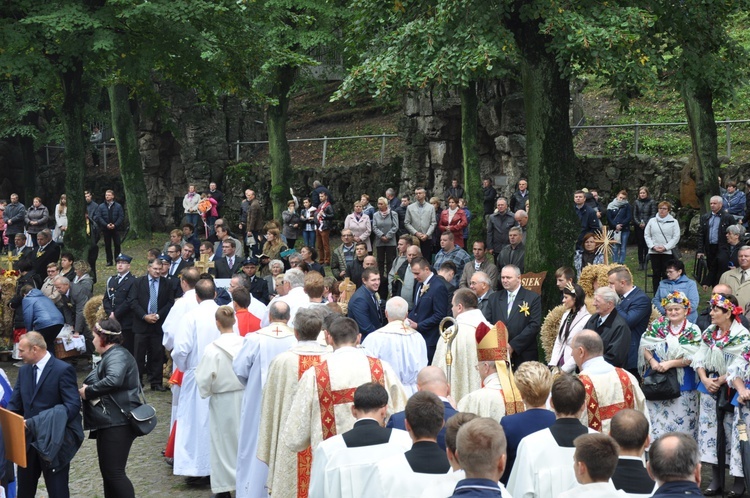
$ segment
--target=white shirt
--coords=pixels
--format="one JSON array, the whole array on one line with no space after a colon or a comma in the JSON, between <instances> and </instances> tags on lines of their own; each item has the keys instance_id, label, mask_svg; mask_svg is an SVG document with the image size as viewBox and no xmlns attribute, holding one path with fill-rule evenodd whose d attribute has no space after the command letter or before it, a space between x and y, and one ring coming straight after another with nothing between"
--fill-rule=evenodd
<instances>
[{"instance_id":1,"label":"white shirt","mask_svg":"<svg viewBox=\"0 0 750 498\"><path fill-rule=\"evenodd\" d=\"M44 356L35 364L37 366L37 370L36 374L35 383L38 383L41 375L46 365L49 361L52 355L47 351Z\"/></svg>"}]
</instances>

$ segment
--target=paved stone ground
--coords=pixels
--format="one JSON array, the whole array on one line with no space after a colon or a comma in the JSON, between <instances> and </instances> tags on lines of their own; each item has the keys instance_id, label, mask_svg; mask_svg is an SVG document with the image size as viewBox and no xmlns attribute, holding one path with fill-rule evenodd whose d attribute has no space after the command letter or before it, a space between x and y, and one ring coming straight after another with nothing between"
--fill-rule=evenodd
<instances>
[{"instance_id":1,"label":"paved stone ground","mask_svg":"<svg viewBox=\"0 0 750 498\"><path fill-rule=\"evenodd\" d=\"M145 392L148 400L156 409L158 421L157 426L151 434L136 439L131 450L126 473L134 485L136 497L156 496L165 497L176 496L187 498L209 497L211 493L209 487L193 488L185 485L183 477L173 475L171 467L167 465L161 453L165 447L168 436L171 407L171 392L153 392L147 389ZM86 439L71 464L70 483L70 497L91 498L104 496L101 475L99 471L95 440ZM13 366L13 362L0 362L0 368L3 368L14 385L19 369ZM40 479L40 488L37 497L46 497L43 479ZM87 371L78 370L79 386L87 375Z\"/></svg>"}]
</instances>

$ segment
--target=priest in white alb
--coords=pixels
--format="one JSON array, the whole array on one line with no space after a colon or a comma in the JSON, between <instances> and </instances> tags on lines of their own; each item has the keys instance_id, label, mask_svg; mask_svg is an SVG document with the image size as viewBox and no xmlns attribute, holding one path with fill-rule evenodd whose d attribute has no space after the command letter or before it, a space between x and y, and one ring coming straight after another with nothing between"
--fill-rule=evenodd
<instances>
[{"instance_id":1,"label":"priest in white alb","mask_svg":"<svg viewBox=\"0 0 750 498\"><path fill-rule=\"evenodd\" d=\"M211 489L216 498L231 498L230 491L235 490L238 440L240 433L240 418L244 386L237 377L232 368L232 362L242 347L243 341L242 337L234 333L233 327L236 323L235 313L231 306L222 306L217 309L215 316L216 324L221 333L220 337L206 347L202 358L195 371L195 377L201 398L209 398L210 414L209 418L211 441Z\"/></svg>"},{"instance_id":2,"label":"priest in white alb","mask_svg":"<svg viewBox=\"0 0 750 498\"><path fill-rule=\"evenodd\" d=\"M403 409L406 405L407 397L405 391L392 367L386 362L366 355L365 350L356 347L360 336L357 324L352 318L336 318L325 334L326 340L335 350L326 357L324 361L303 374L293 401L290 413L295 414L287 418L281 438L291 451L301 451L310 446L314 448L323 440L351 429L355 421L351 411L355 388L367 382L377 382L383 384L389 394L388 413L394 413Z\"/></svg>"},{"instance_id":3,"label":"priest in white alb","mask_svg":"<svg viewBox=\"0 0 750 498\"><path fill-rule=\"evenodd\" d=\"M344 498L364 496L367 491L364 487L370 477L377 469L377 462L389 457L403 454L412 448L412 439L407 431L383 427L387 410L388 393L381 384L371 382L360 385L355 391L352 412L356 420L352 430L332 437L320 443L314 451L309 498Z\"/></svg>"},{"instance_id":4,"label":"priest in white alb","mask_svg":"<svg viewBox=\"0 0 750 498\"><path fill-rule=\"evenodd\" d=\"M585 329L574 337L571 345L573 358L580 371L579 378L583 383L586 390L586 408L581 415L581 422L594 430L609 434L609 430L611 419L620 409L634 409L641 412L651 424L645 398L640 388L638 381L631 373L624 369L615 367L605 361L603 343L600 336L597 332Z\"/></svg>"},{"instance_id":5,"label":"priest in white alb","mask_svg":"<svg viewBox=\"0 0 750 498\"><path fill-rule=\"evenodd\" d=\"M284 273L283 280L283 285L286 291L285 295L278 294L269 304L276 302L284 302L290 307L290 318L287 324L292 328L294 318L298 309L306 307L310 304L310 299L304 291L304 286L305 274L300 270L296 268L292 268ZM262 327L268 326L270 322L269 312L267 310L261 322Z\"/></svg>"},{"instance_id":6,"label":"priest in white alb","mask_svg":"<svg viewBox=\"0 0 750 498\"><path fill-rule=\"evenodd\" d=\"M478 299L472 290L463 288L456 291L453 296L452 303L452 312L458 326L458 330L452 341L451 348L452 360L450 380L451 390L451 395L456 402L460 402L463 397L482 386L482 380L477 369L476 328L481 323L491 327L478 307ZM441 368L448 375L446 359L447 347L446 341L441 338L438 342L432 365ZM451 331L453 327L447 330Z\"/></svg>"},{"instance_id":7,"label":"priest in white alb","mask_svg":"<svg viewBox=\"0 0 750 498\"><path fill-rule=\"evenodd\" d=\"M195 295L195 286L200 276L199 270L193 266L182 270L180 280L183 296L176 300L162 326L163 334L163 347L170 352L174 349L174 338L182 320L188 312L198 307L198 302ZM172 368L173 372L170 381L172 396L172 400L169 438L165 452L165 458L173 458L174 440L176 436L176 420L182 376L182 372L177 369L173 361Z\"/></svg>"},{"instance_id":8,"label":"priest in white alb","mask_svg":"<svg viewBox=\"0 0 750 498\"><path fill-rule=\"evenodd\" d=\"M405 325L404 321L408 314L408 303L403 298L396 296L386 301L385 314L388 321L387 325L368 334L362 343L368 354L372 356L388 362L395 370L408 395L412 394L417 391L417 376L420 370L427 365L427 351L424 337L414 329Z\"/></svg>"},{"instance_id":9,"label":"priest in white alb","mask_svg":"<svg viewBox=\"0 0 750 498\"><path fill-rule=\"evenodd\" d=\"M312 451L309 446L301 452L295 452L288 449L280 439L283 425L290 413L292 402L300 377L311 367L320 363L321 359L328 351L326 347L319 344L316 339L322 328L323 321L321 317L325 309L321 308L312 309L302 308L296 313L294 333L298 342L289 350L278 355L269 366L266 383L263 390L257 458L268 465L268 477L266 483L269 493L273 496L296 498L303 498L308 496L312 455Z\"/></svg>"},{"instance_id":10,"label":"priest in white alb","mask_svg":"<svg viewBox=\"0 0 750 498\"><path fill-rule=\"evenodd\" d=\"M242 405L240 438L237 455L236 498L265 498L268 494L266 487L268 466L256 456L258 445L262 395L270 364L275 357L289 349L297 342L293 330L288 327L290 308L286 303L280 301L269 305L270 325L244 337L244 343L241 350L232 363L234 372L245 387Z\"/></svg>"},{"instance_id":11,"label":"priest in white alb","mask_svg":"<svg viewBox=\"0 0 750 498\"><path fill-rule=\"evenodd\" d=\"M200 397L195 377L195 369L198 365L207 345L219 338L220 333L216 325L215 316L218 306L214 301L216 291L213 280L203 279L196 283L195 290L198 307L186 314L176 331L172 356L175 367L184 372L176 421L179 430L176 431L174 456L174 474L196 478L210 476L210 445L209 416L209 401Z\"/></svg>"},{"instance_id":12,"label":"priest in white alb","mask_svg":"<svg viewBox=\"0 0 750 498\"><path fill-rule=\"evenodd\" d=\"M499 421L503 416L523 412L524 404L516 384L510 364L510 356L508 352L507 330L502 322L498 322L492 329L482 322L476 329L477 370L483 380L481 388L463 397L458 404L459 411L474 413L482 417L487 417Z\"/></svg>"}]
</instances>

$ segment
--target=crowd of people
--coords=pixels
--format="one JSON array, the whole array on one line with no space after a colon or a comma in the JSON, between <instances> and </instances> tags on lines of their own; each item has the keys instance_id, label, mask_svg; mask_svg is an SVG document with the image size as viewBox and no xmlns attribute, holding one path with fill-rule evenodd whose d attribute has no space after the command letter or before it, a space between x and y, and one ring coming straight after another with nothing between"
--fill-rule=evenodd
<instances>
[{"instance_id":1,"label":"crowd of people","mask_svg":"<svg viewBox=\"0 0 750 498\"><path fill-rule=\"evenodd\" d=\"M521 285L529 204L528 182L523 178L508 199L483 180L485 240L469 240L467 229L472 217L456 179L441 200L420 187L399 198L392 188L372 202L364 193L343 221L340 245L330 235L336 224L333 193L316 180L308 198L291 198L280 220L267 220L254 190L246 189L236 226L222 216L225 198L213 182L204 194L191 185L183 200L184 221L161 247L148 250L146 275L132 275L132 258L120 250L124 211L110 190L98 206L87 191L87 223L93 249L103 237L107 262L117 273L107 277L100 316L89 324L85 311L96 282L97 250L82 262L64 250L65 195L56 207L54 232L39 198L26 210L15 193L2 211L9 252L19 273L17 294L12 301L17 355L24 363L7 406L38 426L46 408L56 409L71 443L53 471L47 454L33 445L28 449L29 466L18 471L19 496L33 496L42 474L51 496L66 496L69 465L87 428L96 438L105 496L135 496L125 470L135 436L128 414L141 404L142 388L171 392L170 437L164 454L173 471L192 486L208 485L218 497L429 496L578 497L699 495L701 461L713 465L714 477L705 494L744 493L738 424L750 421L744 402L750 399L750 336L743 310L750 298L750 247L741 246L737 219L712 198L711 211L701 222L700 239L712 272L703 283L688 278L675 250L681 232L667 202L656 203L642 186L632 207L624 190L605 207L595 190L573 193L581 228L575 260L555 273L563 308L548 357L540 357L538 346L543 322L540 294ZM74 366L57 358L62 331L85 340L81 353L101 358L82 384L77 384ZM653 266L654 298L636 286L624 261L630 230L637 240L640 264ZM613 265L602 265L599 230L605 222L615 234ZM709 309L699 310L698 285L713 287ZM734 484L724 486L719 463L725 451ZM602 268L590 287L584 280Z\"/></svg>"}]
</instances>

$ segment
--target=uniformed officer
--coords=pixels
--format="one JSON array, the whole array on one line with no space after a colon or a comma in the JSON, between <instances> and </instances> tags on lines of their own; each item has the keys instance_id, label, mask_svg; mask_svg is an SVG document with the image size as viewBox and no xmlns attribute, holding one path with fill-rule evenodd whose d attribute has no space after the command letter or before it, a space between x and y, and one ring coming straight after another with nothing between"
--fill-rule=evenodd
<instances>
[{"instance_id":1,"label":"uniformed officer","mask_svg":"<svg viewBox=\"0 0 750 498\"><path fill-rule=\"evenodd\" d=\"M136 278L130 271L132 257L120 253L116 258L116 264L117 274L112 276L107 280L105 296L103 300L103 308L110 318L114 318L120 323L124 340L123 345L132 355L134 352L134 347L132 327L132 317L130 308L127 301L128 293Z\"/></svg>"}]
</instances>

